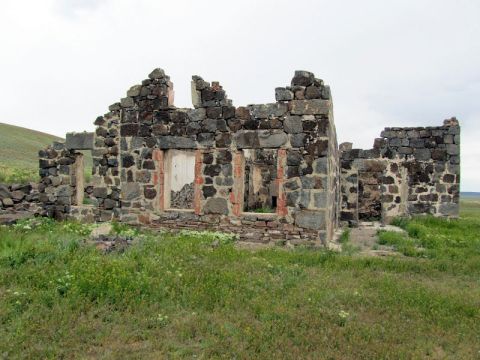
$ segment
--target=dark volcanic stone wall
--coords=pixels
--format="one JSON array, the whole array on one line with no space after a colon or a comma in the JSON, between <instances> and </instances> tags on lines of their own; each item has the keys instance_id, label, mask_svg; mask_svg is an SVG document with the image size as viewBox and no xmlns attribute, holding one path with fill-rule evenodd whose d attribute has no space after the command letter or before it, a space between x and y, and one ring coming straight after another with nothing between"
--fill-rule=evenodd
<instances>
[{"instance_id":1,"label":"dark volcanic stone wall","mask_svg":"<svg viewBox=\"0 0 480 360\"><path fill-rule=\"evenodd\" d=\"M176 108L173 104L173 85L162 69L155 69L147 79L129 89L125 98L109 107L109 112L97 118L92 148L93 162L93 176L87 192L96 220L116 219L135 223L155 223L164 227L184 226L190 221L214 226L219 222L247 229L253 227L251 239L306 242L314 244L324 243L331 239L338 217L338 154L329 87L309 72L297 71L289 87L275 88L275 103L234 107L219 82L208 83L199 76L192 76L192 109ZM168 187L170 172L169 163L173 150L192 151L195 155L195 179L193 185L193 204L188 215L172 210L172 194ZM245 212L245 177L247 152L255 152L257 161L262 167L258 205L276 205L275 212L268 221L258 220L258 216ZM75 199L77 190L72 186L68 195ZM51 205L55 207L59 203L51 197ZM166 205L167 196L171 201ZM174 193L174 206L177 201Z\"/></svg>"},{"instance_id":2,"label":"dark volcanic stone wall","mask_svg":"<svg viewBox=\"0 0 480 360\"><path fill-rule=\"evenodd\" d=\"M342 212L341 219L345 221L355 221L381 217L377 207L372 206L374 197L380 198L381 210L386 219L401 215L430 214L438 216L458 216L459 207L460 161L460 128L457 119L444 120L444 126L426 127L387 128L382 132L381 137L375 140L374 148L370 150L353 149L348 145L344 145L341 152L342 176ZM373 185L371 189L365 191L365 182ZM362 183L362 179L370 179Z\"/></svg>"},{"instance_id":3,"label":"dark volcanic stone wall","mask_svg":"<svg viewBox=\"0 0 480 360\"><path fill-rule=\"evenodd\" d=\"M194 75L191 84L193 108L174 107L173 84L162 69L155 69L142 83L131 87L124 98L109 107L109 112L95 119L95 133L69 133L65 144L58 143L40 152L40 174L42 178L39 197L46 215L60 218L73 217L88 221L119 221L171 229L219 229L236 233L244 240L253 241L321 245L331 241L340 220L355 223L361 220L389 219L395 216L428 213L441 216L457 216L460 174L460 128L456 119L446 120L443 126L422 128L386 128L371 150L352 149L351 144L337 144L330 88L310 72L296 71L290 86L275 88L275 102L235 107L218 81L210 83ZM92 180L88 185L83 182L82 150L91 150L93 159ZM259 214L254 211L273 208L273 213ZM181 157L186 159L182 165L178 165Z\"/></svg>"}]
</instances>

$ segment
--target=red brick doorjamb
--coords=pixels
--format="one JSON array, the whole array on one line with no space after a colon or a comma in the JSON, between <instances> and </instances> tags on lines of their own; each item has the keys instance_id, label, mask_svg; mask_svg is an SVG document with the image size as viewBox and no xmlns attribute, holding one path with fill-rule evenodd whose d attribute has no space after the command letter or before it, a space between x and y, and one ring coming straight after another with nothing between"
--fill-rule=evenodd
<instances>
[{"instance_id":1,"label":"red brick doorjamb","mask_svg":"<svg viewBox=\"0 0 480 360\"><path fill-rule=\"evenodd\" d=\"M157 191L157 208L159 211L163 211L165 206L164 201L165 182L164 163L164 151L155 148L152 155L153 159L156 163L157 169L153 175L153 183Z\"/></svg>"},{"instance_id":2,"label":"red brick doorjamb","mask_svg":"<svg viewBox=\"0 0 480 360\"><path fill-rule=\"evenodd\" d=\"M285 176L286 160L287 156L286 149L279 149L277 159L277 175L276 184L278 192L277 205L276 213L279 217L283 217L288 214L288 210L286 204L286 195L284 189Z\"/></svg>"},{"instance_id":3,"label":"red brick doorjamb","mask_svg":"<svg viewBox=\"0 0 480 360\"><path fill-rule=\"evenodd\" d=\"M195 150L195 158L194 181L194 211L196 215L201 215L201 186L204 182L202 174L203 154L201 150Z\"/></svg>"},{"instance_id":4,"label":"red brick doorjamb","mask_svg":"<svg viewBox=\"0 0 480 360\"><path fill-rule=\"evenodd\" d=\"M233 168L234 183L233 190L230 194L230 201L232 205L232 212L234 216L240 216L243 210L244 182L244 170L245 172L244 164L243 151L237 151L234 155L233 164L234 170Z\"/></svg>"}]
</instances>

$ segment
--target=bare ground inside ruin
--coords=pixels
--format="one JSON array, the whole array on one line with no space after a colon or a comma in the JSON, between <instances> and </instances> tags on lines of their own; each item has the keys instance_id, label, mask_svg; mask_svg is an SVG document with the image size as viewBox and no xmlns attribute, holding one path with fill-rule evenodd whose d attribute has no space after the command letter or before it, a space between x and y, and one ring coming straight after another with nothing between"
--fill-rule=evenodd
<instances>
[{"instance_id":1,"label":"bare ground inside ruin","mask_svg":"<svg viewBox=\"0 0 480 360\"><path fill-rule=\"evenodd\" d=\"M391 256L404 256L396 250L391 246L379 244L378 231L387 231L405 233L405 231L397 226L389 225L382 226L380 222L361 222L358 227L352 228L350 230L348 242L348 249L352 250L352 255L361 256L374 256L378 257ZM240 241L235 243L236 248L248 250L260 250L275 247L275 244L271 243L261 243ZM333 251L343 252L347 250L343 249L340 240L343 231L340 230L335 233L335 238L333 242L330 242L328 248ZM288 246L281 248L288 251Z\"/></svg>"},{"instance_id":2,"label":"bare ground inside ruin","mask_svg":"<svg viewBox=\"0 0 480 360\"><path fill-rule=\"evenodd\" d=\"M387 225L383 226L378 222L361 222L359 226L351 229L348 244L355 250L356 254L363 256L402 256L392 246L382 245L378 244L378 231L390 231L404 233L406 232L402 229L392 225Z\"/></svg>"}]
</instances>

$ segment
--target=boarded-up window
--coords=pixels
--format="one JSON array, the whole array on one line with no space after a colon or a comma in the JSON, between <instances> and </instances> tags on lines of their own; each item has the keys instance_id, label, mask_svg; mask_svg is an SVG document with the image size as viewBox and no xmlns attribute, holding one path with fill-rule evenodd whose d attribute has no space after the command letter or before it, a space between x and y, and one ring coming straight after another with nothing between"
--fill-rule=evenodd
<instances>
[{"instance_id":1,"label":"boarded-up window","mask_svg":"<svg viewBox=\"0 0 480 360\"><path fill-rule=\"evenodd\" d=\"M194 151L170 150L166 152L165 171L165 209L182 209L193 210L194 190L195 166L195 155Z\"/></svg>"}]
</instances>

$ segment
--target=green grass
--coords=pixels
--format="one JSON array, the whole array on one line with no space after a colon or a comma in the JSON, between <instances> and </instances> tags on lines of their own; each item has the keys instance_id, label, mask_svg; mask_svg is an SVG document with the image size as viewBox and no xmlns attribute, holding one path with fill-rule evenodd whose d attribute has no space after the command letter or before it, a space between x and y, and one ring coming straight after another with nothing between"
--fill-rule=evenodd
<instances>
[{"instance_id":1,"label":"green grass","mask_svg":"<svg viewBox=\"0 0 480 360\"><path fill-rule=\"evenodd\" d=\"M258 208L253 210L254 213L275 213L275 209L268 207L261 207L263 208Z\"/></svg>"},{"instance_id":2,"label":"green grass","mask_svg":"<svg viewBox=\"0 0 480 360\"><path fill-rule=\"evenodd\" d=\"M155 359L161 358L316 359L474 359L480 356L480 269L478 242L480 221L479 210L474 210L458 221L449 221L426 218L403 223L415 245L421 244L427 256L368 258L302 248L289 251L279 248L250 251L237 249L228 237L210 233L183 233L179 235L142 233L141 239L124 253L103 254L82 242L91 228L81 224L44 222L38 228L27 222L14 228L0 228L0 354L6 358L128 358ZM131 235L139 233L121 224L114 224L115 231ZM349 243L346 233L342 238L344 243ZM220 246L211 246L216 239ZM402 241L392 238L383 241Z\"/></svg>"},{"instance_id":3,"label":"green grass","mask_svg":"<svg viewBox=\"0 0 480 360\"><path fill-rule=\"evenodd\" d=\"M33 169L29 168L28 169L22 168L16 168L0 166L0 183L15 183L22 184L27 183L31 181L35 181L39 179L38 170Z\"/></svg>"},{"instance_id":4,"label":"green grass","mask_svg":"<svg viewBox=\"0 0 480 360\"><path fill-rule=\"evenodd\" d=\"M465 201L461 203L462 211L462 217L458 219L447 220L428 216L416 218L412 220L398 219L393 223L406 230L406 234L390 232L379 232L379 244L393 245L399 251L408 256L416 256L428 258L445 259L457 261L477 262L480 263L480 206L472 201Z\"/></svg>"},{"instance_id":5,"label":"green grass","mask_svg":"<svg viewBox=\"0 0 480 360\"><path fill-rule=\"evenodd\" d=\"M38 172L38 151L49 145L54 141L58 141L62 140L61 138L48 134L16 126L0 123L0 183L25 183L31 181L36 181L39 179ZM86 175L87 181L91 176L91 171L92 161L90 152L83 152L86 154L85 161Z\"/></svg>"}]
</instances>

